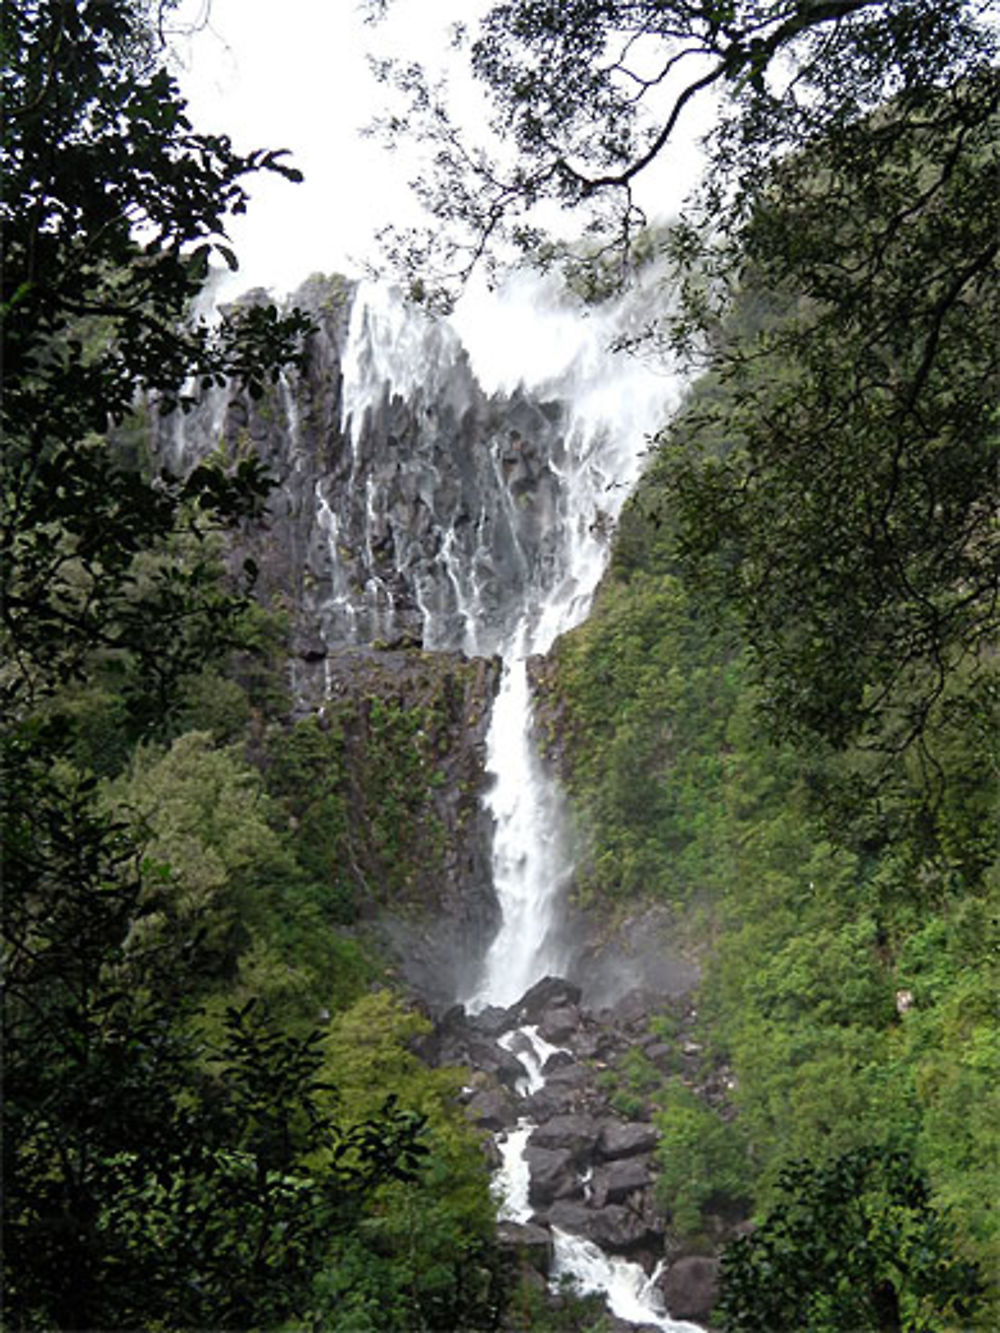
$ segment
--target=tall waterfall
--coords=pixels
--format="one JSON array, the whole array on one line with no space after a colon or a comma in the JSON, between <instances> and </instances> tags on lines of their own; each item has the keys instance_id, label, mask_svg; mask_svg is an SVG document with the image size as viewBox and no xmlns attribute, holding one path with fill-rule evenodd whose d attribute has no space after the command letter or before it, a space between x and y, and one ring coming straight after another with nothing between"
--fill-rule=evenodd
<instances>
[{"instance_id":1,"label":"tall waterfall","mask_svg":"<svg viewBox=\"0 0 1000 1333\"><path fill-rule=\"evenodd\" d=\"M501 921L474 980L456 968L457 995L472 1012L493 1004L508 1007L545 974L562 974L568 965L560 920L563 894L572 873L561 795L536 748L529 663L588 614L622 505L640 473L648 442L677 399L679 382L661 368L608 350L646 324L648 303L665 299L655 285L603 306L583 309L555 283L524 276L501 294L465 305L452 324L426 317L380 286L312 278L295 297L318 317L306 374L282 379L271 402L258 405L236 396L211 396L186 423L159 439L164 461L179 469L222 442L233 452L254 445L278 477L264 553L272 591L295 587L299 621L296 687L304 699L331 692L330 662L340 650L380 644L503 659L487 740L488 808L493 824L492 874ZM642 1268L554 1227L556 1273L572 1274L584 1290L602 1290L620 1317L681 1333L694 1327L670 1320ZM503 1149L504 1172L515 1193L505 1216L528 1216L528 1176L521 1150L533 1127L523 1118ZM546 1052L536 1029L516 1033L520 1052L535 1052L526 1067L528 1085L541 1086Z\"/></svg>"},{"instance_id":2,"label":"tall waterfall","mask_svg":"<svg viewBox=\"0 0 1000 1333\"><path fill-rule=\"evenodd\" d=\"M609 350L612 341L633 331L650 296L642 293L585 312L552 282L522 277L501 295L474 303L459 315L460 339L451 327L408 310L386 290L362 286L355 297L343 367L342 418L352 441L351 485L359 485L365 424L394 400L408 403L426 421L456 420L472 406L476 387L515 407L478 468L468 504L448 515L435 543L407 561L425 646L501 655L504 665L488 740L489 806L495 825L493 868L502 921L473 992L460 997L472 1008L513 1002L538 978L563 968L557 908L570 872L561 798L535 747L528 658L548 651L557 637L585 618L606 561L610 531L638 475L651 433L661 424L678 387L675 380L641 361ZM422 452L408 462L411 492L441 495L449 463L461 484L470 459ZM384 631L394 609L392 586L398 566L384 577L368 575L368 624ZM369 569L376 565L371 535L382 536L389 525L372 506L370 488L365 536ZM554 405L547 419L527 410L528 402ZM325 518L333 545L340 537L332 517ZM396 552L406 551L407 539L394 538Z\"/></svg>"}]
</instances>

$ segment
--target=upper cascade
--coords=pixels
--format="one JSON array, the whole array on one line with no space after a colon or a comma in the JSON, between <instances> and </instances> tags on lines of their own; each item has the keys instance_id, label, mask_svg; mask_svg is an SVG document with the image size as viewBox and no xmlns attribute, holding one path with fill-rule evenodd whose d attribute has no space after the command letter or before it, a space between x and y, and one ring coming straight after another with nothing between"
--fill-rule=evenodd
<instances>
[{"instance_id":1,"label":"upper cascade","mask_svg":"<svg viewBox=\"0 0 1000 1333\"><path fill-rule=\"evenodd\" d=\"M624 318L621 307L580 312L554 284L522 280L475 323L465 318L462 339L453 324L408 306L395 291L372 283L313 277L291 299L316 320L304 372L288 374L258 402L231 388L211 394L193 413L167 421L158 432L160 461L180 472L215 450L233 458L255 448L275 479L267 535L248 539L266 591L281 591L295 607L299 692L310 698L324 691L320 664L328 651L347 645L407 641L435 650L484 655L546 651L556 635L583 617L603 568L609 531L638 472L647 435L661 420L675 383L605 349ZM514 378L518 327L525 361L517 383ZM503 377L490 373L491 358L504 367Z\"/></svg>"}]
</instances>

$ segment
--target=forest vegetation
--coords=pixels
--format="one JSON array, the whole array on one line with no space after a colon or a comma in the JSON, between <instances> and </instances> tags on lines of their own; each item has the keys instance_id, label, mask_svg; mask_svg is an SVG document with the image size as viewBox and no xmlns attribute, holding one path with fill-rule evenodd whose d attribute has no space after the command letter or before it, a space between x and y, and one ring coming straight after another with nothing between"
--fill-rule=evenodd
<instances>
[{"instance_id":1,"label":"forest vegetation","mask_svg":"<svg viewBox=\"0 0 1000 1333\"><path fill-rule=\"evenodd\" d=\"M678 1233L697 1238L722 1200L752 1210L757 1230L729 1248L718 1325L728 1330L988 1329L1000 1320L998 1229L997 573L998 71L986 8L963 0L839 0L799 3L508 0L464 43L518 154L512 175L465 147L418 69L382 69L413 102L386 126L433 137L441 178L422 187L450 228L395 238L415 295L437 302L505 236L598 296L655 253L674 264L680 291L648 335L688 359L692 384L624 514L591 620L560 643L542 672L543 720L580 829L579 899L609 914L648 899L672 904L705 968L699 1007L704 1060L732 1068L735 1083L721 1114L669 1077L656 1088L662 1203ZM254 602L252 562L235 578L224 562L229 532L263 512L269 482L253 458L157 477L135 454L145 411L173 410L216 383L261 396L301 357L308 318L252 304L213 328L190 315L214 254L230 264L225 219L245 207L248 172L296 172L270 149L243 155L192 128L157 39L158 3L14 0L0 16L5 106L2 601L4 1213L5 1328L488 1329L500 1327L507 1292L481 1144L456 1102L462 1071L428 1069L410 1049L426 1022L399 995L364 930L365 893L403 901L442 855L432 793L453 697L430 677L418 710L372 698L361 725L347 703L329 705L327 728L289 722L282 616ZM653 232L635 207L632 183L668 141L689 98L717 85L726 96L703 193L672 228ZM530 207L547 195L600 213L592 245L559 246L530 224ZM656 122L636 115L682 58L705 61ZM664 55L640 76L624 68L639 43Z\"/></svg>"}]
</instances>

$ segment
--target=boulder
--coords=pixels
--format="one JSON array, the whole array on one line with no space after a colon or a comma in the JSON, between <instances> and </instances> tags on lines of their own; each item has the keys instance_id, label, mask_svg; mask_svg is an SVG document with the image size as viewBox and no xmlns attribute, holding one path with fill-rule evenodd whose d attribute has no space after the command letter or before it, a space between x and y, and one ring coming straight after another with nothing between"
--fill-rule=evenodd
<instances>
[{"instance_id":1,"label":"boulder","mask_svg":"<svg viewBox=\"0 0 1000 1333\"><path fill-rule=\"evenodd\" d=\"M645 1158L633 1157L611 1162L595 1170L591 1185L594 1206L600 1208L613 1203L622 1203L633 1193L646 1189L652 1184L653 1179Z\"/></svg>"},{"instance_id":2,"label":"boulder","mask_svg":"<svg viewBox=\"0 0 1000 1333\"><path fill-rule=\"evenodd\" d=\"M516 1012L518 1025L538 1024L546 1010L569 1005L578 1005L581 997L581 991L579 987L561 978L547 977L534 984L513 1008Z\"/></svg>"},{"instance_id":3,"label":"boulder","mask_svg":"<svg viewBox=\"0 0 1000 1333\"><path fill-rule=\"evenodd\" d=\"M713 1257L701 1256L686 1256L673 1262L659 1280L660 1289L670 1315L675 1318L707 1321L719 1293L719 1260Z\"/></svg>"},{"instance_id":4,"label":"boulder","mask_svg":"<svg viewBox=\"0 0 1000 1333\"><path fill-rule=\"evenodd\" d=\"M475 1092L465 1104L466 1115L476 1124L492 1132L497 1132L514 1124L517 1119L517 1113L510 1095L505 1089L495 1087L481 1089Z\"/></svg>"},{"instance_id":5,"label":"boulder","mask_svg":"<svg viewBox=\"0 0 1000 1333\"><path fill-rule=\"evenodd\" d=\"M536 1215L536 1219L551 1227L556 1227L569 1234L589 1237L591 1224L594 1217L593 1211L583 1201L570 1199L560 1199L555 1201L541 1213Z\"/></svg>"},{"instance_id":6,"label":"boulder","mask_svg":"<svg viewBox=\"0 0 1000 1333\"><path fill-rule=\"evenodd\" d=\"M545 1010L538 1023L539 1034L547 1041L559 1046L569 1040L579 1027L580 1021L580 1012L576 1004L564 1004Z\"/></svg>"},{"instance_id":7,"label":"boulder","mask_svg":"<svg viewBox=\"0 0 1000 1333\"><path fill-rule=\"evenodd\" d=\"M553 1244L551 1234L547 1228L533 1223L519 1223L507 1220L499 1222L496 1234L497 1242L501 1249L516 1255L519 1261L545 1276L550 1272L553 1256Z\"/></svg>"},{"instance_id":8,"label":"boulder","mask_svg":"<svg viewBox=\"0 0 1000 1333\"><path fill-rule=\"evenodd\" d=\"M571 1115L556 1115L534 1129L528 1140L529 1147L567 1151L576 1164L586 1163L590 1158L598 1138L599 1126L590 1116Z\"/></svg>"},{"instance_id":9,"label":"boulder","mask_svg":"<svg viewBox=\"0 0 1000 1333\"><path fill-rule=\"evenodd\" d=\"M582 1187L572 1154L566 1150L546 1149L529 1145L524 1152L530 1173L529 1200L533 1206L544 1206L557 1199L577 1197L582 1194Z\"/></svg>"},{"instance_id":10,"label":"boulder","mask_svg":"<svg viewBox=\"0 0 1000 1333\"><path fill-rule=\"evenodd\" d=\"M608 1161L622 1159L652 1152L658 1142L659 1136L658 1132L652 1124L641 1122L606 1121L602 1124L597 1142L597 1151L600 1157Z\"/></svg>"},{"instance_id":11,"label":"boulder","mask_svg":"<svg viewBox=\"0 0 1000 1333\"><path fill-rule=\"evenodd\" d=\"M651 1217L620 1204L609 1204L601 1208L591 1209L585 1234L606 1251L626 1254L657 1241L662 1237L662 1231Z\"/></svg>"}]
</instances>

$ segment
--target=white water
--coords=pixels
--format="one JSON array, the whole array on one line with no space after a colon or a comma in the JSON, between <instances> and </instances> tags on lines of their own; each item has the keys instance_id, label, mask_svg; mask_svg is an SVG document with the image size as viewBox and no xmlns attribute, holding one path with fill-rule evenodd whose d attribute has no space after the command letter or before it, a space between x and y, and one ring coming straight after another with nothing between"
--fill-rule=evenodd
<instances>
[{"instance_id":1,"label":"white water","mask_svg":"<svg viewBox=\"0 0 1000 1333\"><path fill-rule=\"evenodd\" d=\"M612 1313L626 1321L660 1328L667 1333L704 1333L700 1326L671 1318L666 1312L656 1286L658 1271L648 1277L641 1266L621 1258L606 1255L596 1244L552 1227L555 1254L551 1277L552 1286L557 1286L564 1276L571 1278L575 1287L581 1294L596 1293L603 1294Z\"/></svg>"},{"instance_id":2,"label":"white water","mask_svg":"<svg viewBox=\"0 0 1000 1333\"><path fill-rule=\"evenodd\" d=\"M671 1318L666 1311L657 1286L660 1268L648 1277L640 1264L605 1254L596 1244L552 1226L554 1256L549 1285L556 1291L567 1277L580 1294L601 1293L613 1313L623 1320L658 1328L667 1333L704 1333L698 1326ZM533 1212L529 1197L530 1175L524 1152L534 1126L528 1118L522 1116L515 1127L497 1139L502 1161L494 1177L493 1190L498 1202L498 1218L520 1223L530 1222ZM544 1084L543 1066L559 1050L542 1039L534 1026L527 1026L502 1036L499 1043L519 1059L526 1073L517 1091L523 1096L539 1090Z\"/></svg>"},{"instance_id":3,"label":"white water","mask_svg":"<svg viewBox=\"0 0 1000 1333\"><path fill-rule=\"evenodd\" d=\"M610 532L639 474L650 437L659 427L676 399L679 381L632 358L608 353L610 343L643 322L645 297L585 312L536 279L521 278L504 296L460 310L461 345L452 330L409 313L385 293L358 291L344 363L343 426L350 424L355 484L363 420L393 391L431 414L446 404L457 416L463 411L463 343L480 384L490 392L525 386L536 401L555 400L568 404L558 457L546 461L558 485L558 501L538 559L515 549L513 563L523 581L517 614L498 614L489 605L476 561L460 560L454 528L443 533L437 567L453 591L453 611L462 627L459 645L469 654L501 654L504 664L487 742L487 769L492 781L485 801L494 819L493 876L502 922L486 956L477 986L463 999L471 1010L514 1003L535 981L566 969L559 933L562 895L572 872L560 791L536 751L528 658L549 651L557 637L585 619L606 562ZM693 1333L695 1326L670 1320L640 1265L610 1258L589 1242L555 1231L555 1280L569 1274L582 1292L601 1291L619 1317L678 1333ZM499 1141L502 1163L495 1180L501 1217L520 1222L530 1219L529 1176L523 1152L533 1126L524 1118ZM518 1093L526 1096L544 1084L542 1067L554 1051L530 1027L508 1037L526 1072ZM445 647L450 630L443 630L417 580L417 600L424 617L424 644ZM493 455L501 509L517 545L515 498L505 485L501 457ZM477 524L477 557L493 518L482 512ZM337 524L327 508L321 517L334 547ZM334 597L348 595L335 582Z\"/></svg>"},{"instance_id":4,"label":"white water","mask_svg":"<svg viewBox=\"0 0 1000 1333\"><path fill-rule=\"evenodd\" d=\"M463 999L473 1012L490 1004L509 1005L542 976L562 974L566 960L560 947L559 908L572 869L560 792L537 753L526 659L549 651L557 637L584 621L606 564L610 532L640 472L650 436L661 426L676 396L679 381L638 359L608 351L611 341L639 325L650 293L634 293L622 301L586 311L556 295L552 286L524 274L493 308L471 307L460 313L459 327L479 380L495 390L525 383L537 396L552 395L570 403L565 455L557 467L563 498L546 573L529 586L522 615L509 637L498 646L505 662L489 734L487 768L493 780L486 801L495 822L493 877L503 923L488 952L477 988ZM475 628L466 636L477 647Z\"/></svg>"}]
</instances>

